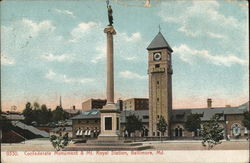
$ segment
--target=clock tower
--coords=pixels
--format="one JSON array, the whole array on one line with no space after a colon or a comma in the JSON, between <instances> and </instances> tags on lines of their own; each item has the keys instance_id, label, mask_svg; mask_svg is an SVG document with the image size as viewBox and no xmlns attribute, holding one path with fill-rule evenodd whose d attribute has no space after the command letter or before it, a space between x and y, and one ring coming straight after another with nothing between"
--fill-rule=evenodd
<instances>
[{"instance_id":1,"label":"clock tower","mask_svg":"<svg viewBox=\"0 0 250 163\"><path fill-rule=\"evenodd\" d=\"M162 115L166 121L168 125L167 130L162 136L170 136L170 127L171 123L170 121L172 109L172 66L171 55L173 51L165 39L160 31L155 37L147 48L148 52L148 64L149 86L149 136L160 136L161 133L157 130L157 123Z\"/></svg>"}]
</instances>

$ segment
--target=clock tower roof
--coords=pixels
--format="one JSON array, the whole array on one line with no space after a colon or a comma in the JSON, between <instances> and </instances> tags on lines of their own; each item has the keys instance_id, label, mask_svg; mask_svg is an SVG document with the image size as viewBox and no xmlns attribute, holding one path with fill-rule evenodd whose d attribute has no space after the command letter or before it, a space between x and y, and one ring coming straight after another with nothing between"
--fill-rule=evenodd
<instances>
[{"instance_id":1,"label":"clock tower roof","mask_svg":"<svg viewBox=\"0 0 250 163\"><path fill-rule=\"evenodd\" d=\"M165 39L161 32L159 32L152 41L147 48L147 50L163 49L166 48L171 52L173 52L172 48L171 48Z\"/></svg>"}]
</instances>

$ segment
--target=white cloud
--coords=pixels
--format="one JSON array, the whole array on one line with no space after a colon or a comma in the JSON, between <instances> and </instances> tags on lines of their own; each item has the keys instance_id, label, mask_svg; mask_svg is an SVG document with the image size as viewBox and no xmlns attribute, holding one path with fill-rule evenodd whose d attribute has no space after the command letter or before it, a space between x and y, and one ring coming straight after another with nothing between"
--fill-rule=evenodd
<instances>
[{"instance_id":1,"label":"white cloud","mask_svg":"<svg viewBox=\"0 0 250 163\"><path fill-rule=\"evenodd\" d=\"M45 73L45 78L58 82L67 83L83 83L81 84L85 83L94 82L94 79L92 78L72 78L67 76L63 74L58 74L51 70L49 70L49 71L46 75Z\"/></svg>"},{"instance_id":2,"label":"white cloud","mask_svg":"<svg viewBox=\"0 0 250 163\"><path fill-rule=\"evenodd\" d=\"M137 60L137 57L133 56L129 57L130 56L127 57L123 56L123 59L129 61L133 61Z\"/></svg>"},{"instance_id":3,"label":"white cloud","mask_svg":"<svg viewBox=\"0 0 250 163\"><path fill-rule=\"evenodd\" d=\"M119 73L120 77L130 79L146 79L147 77L148 76L140 75L138 74L127 70Z\"/></svg>"},{"instance_id":4,"label":"white cloud","mask_svg":"<svg viewBox=\"0 0 250 163\"><path fill-rule=\"evenodd\" d=\"M175 53L175 54L179 55L180 59L184 60L183 61L191 64L195 59L200 58L204 59L210 63L212 64L229 66L233 64L236 64L245 65L248 63L247 60L242 59L232 54L228 54L227 56L215 55L209 54L211 53L207 50L199 50L193 49L184 44L183 44L178 47L174 47L173 49Z\"/></svg>"},{"instance_id":5,"label":"white cloud","mask_svg":"<svg viewBox=\"0 0 250 163\"><path fill-rule=\"evenodd\" d=\"M2 53L1 56L1 65L14 65L15 64L15 60L12 58Z\"/></svg>"},{"instance_id":6,"label":"white cloud","mask_svg":"<svg viewBox=\"0 0 250 163\"><path fill-rule=\"evenodd\" d=\"M231 16L225 16L219 12L220 4L216 1L193 1L191 2L180 1L176 2L166 2L162 3L162 8L158 15L165 21L175 23L179 25L178 31L182 32L191 37L196 37L202 35L206 35L212 38L227 38L223 36L229 32L241 29L244 24L235 18Z\"/></svg>"},{"instance_id":7,"label":"white cloud","mask_svg":"<svg viewBox=\"0 0 250 163\"><path fill-rule=\"evenodd\" d=\"M84 35L94 27L98 25L96 22L86 22L88 23L83 22L79 24L78 25L78 26L71 31L72 40L71 38L70 42L76 42L84 36L86 36Z\"/></svg>"},{"instance_id":8,"label":"white cloud","mask_svg":"<svg viewBox=\"0 0 250 163\"><path fill-rule=\"evenodd\" d=\"M141 40L141 34L139 32L133 33L132 33L130 37L127 33L118 33L118 36L119 38L124 40L128 42L138 41Z\"/></svg>"},{"instance_id":9,"label":"white cloud","mask_svg":"<svg viewBox=\"0 0 250 163\"><path fill-rule=\"evenodd\" d=\"M93 63L97 63L105 58L106 52L106 48L105 44L102 44L96 47L97 54L98 53L91 61Z\"/></svg>"},{"instance_id":10,"label":"white cloud","mask_svg":"<svg viewBox=\"0 0 250 163\"><path fill-rule=\"evenodd\" d=\"M74 13L68 10L65 10L55 9L56 12L59 13L67 15L73 17L71 18L75 18L75 17Z\"/></svg>"},{"instance_id":11,"label":"white cloud","mask_svg":"<svg viewBox=\"0 0 250 163\"><path fill-rule=\"evenodd\" d=\"M78 60L76 59L74 54L69 54L55 55L51 53L48 53L43 55L40 57L48 61L53 62L51 61L66 62L70 62L74 60Z\"/></svg>"},{"instance_id":12,"label":"white cloud","mask_svg":"<svg viewBox=\"0 0 250 163\"><path fill-rule=\"evenodd\" d=\"M215 38L222 39L224 38L225 40L226 36L216 33L211 32L207 32L207 34L211 37Z\"/></svg>"},{"instance_id":13,"label":"white cloud","mask_svg":"<svg viewBox=\"0 0 250 163\"><path fill-rule=\"evenodd\" d=\"M29 19L24 18L23 20L22 18L22 23L25 27L23 28L28 31L24 31L22 32L26 32L30 33L31 36L37 36L39 32L43 32L44 31L49 32L53 32L56 28L53 24L52 26L52 22L48 20L45 20L37 23Z\"/></svg>"}]
</instances>

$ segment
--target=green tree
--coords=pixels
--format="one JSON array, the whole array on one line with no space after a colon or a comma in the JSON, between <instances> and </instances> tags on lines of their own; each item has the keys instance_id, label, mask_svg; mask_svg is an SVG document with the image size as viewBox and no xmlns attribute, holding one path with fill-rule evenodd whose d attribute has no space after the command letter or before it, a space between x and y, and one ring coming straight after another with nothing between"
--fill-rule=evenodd
<instances>
[{"instance_id":1,"label":"green tree","mask_svg":"<svg viewBox=\"0 0 250 163\"><path fill-rule=\"evenodd\" d=\"M215 145L220 144L222 139L223 139L223 128L219 126L219 119L220 117L216 115L214 115L209 121L203 124L203 127L201 131L202 137L202 144L203 146L207 146L209 150L210 149L213 148Z\"/></svg>"},{"instance_id":2,"label":"green tree","mask_svg":"<svg viewBox=\"0 0 250 163\"><path fill-rule=\"evenodd\" d=\"M52 111L52 120L55 121L59 121L64 120L68 118L69 118L69 114L62 109L62 107L58 106L57 106L55 110Z\"/></svg>"},{"instance_id":3,"label":"green tree","mask_svg":"<svg viewBox=\"0 0 250 163\"><path fill-rule=\"evenodd\" d=\"M33 107L34 110L36 110L40 109L40 106L38 102L34 102Z\"/></svg>"},{"instance_id":4,"label":"green tree","mask_svg":"<svg viewBox=\"0 0 250 163\"><path fill-rule=\"evenodd\" d=\"M162 116L161 115L157 124L157 130L161 132L160 138L162 141L162 136L167 129L167 125L168 127L166 120L165 122L165 118Z\"/></svg>"},{"instance_id":5,"label":"green tree","mask_svg":"<svg viewBox=\"0 0 250 163\"><path fill-rule=\"evenodd\" d=\"M25 106L25 109L23 110L23 114L25 118L24 122L27 124L31 124L34 120L34 117L31 103L29 102L27 102Z\"/></svg>"},{"instance_id":6,"label":"green tree","mask_svg":"<svg viewBox=\"0 0 250 163\"><path fill-rule=\"evenodd\" d=\"M244 119L242 121L243 125L248 129L246 130L250 130L250 112L248 111L247 111L243 113Z\"/></svg>"},{"instance_id":7,"label":"green tree","mask_svg":"<svg viewBox=\"0 0 250 163\"><path fill-rule=\"evenodd\" d=\"M50 142L51 140L52 145L57 151L61 150L67 146L70 140L68 136L68 133L64 133L66 134L63 136L62 135L60 132L59 136L53 135L50 137Z\"/></svg>"},{"instance_id":8,"label":"green tree","mask_svg":"<svg viewBox=\"0 0 250 163\"><path fill-rule=\"evenodd\" d=\"M198 114L190 114L189 116L188 114L187 120L184 125L185 128L190 132L194 132L196 133L198 128L199 130L201 127L201 122L200 115Z\"/></svg>"},{"instance_id":9,"label":"green tree","mask_svg":"<svg viewBox=\"0 0 250 163\"><path fill-rule=\"evenodd\" d=\"M42 124L43 120L43 117L42 112L40 106L41 105L37 102L34 102L33 105L33 110L32 115L33 113L34 121L38 122L36 123L38 124Z\"/></svg>"},{"instance_id":10,"label":"green tree","mask_svg":"<svg viewBox=\"0 0 250 163\"><path fill-rule=\"evenodd\" d=\"M130 114L126 119L126 123L125 128L127 131L129 136L131 136L129 135L137 130L141 131L143 127L142 122L141 118L140 120L139 117L133 114Z\"/></svg>"}]
</instances>

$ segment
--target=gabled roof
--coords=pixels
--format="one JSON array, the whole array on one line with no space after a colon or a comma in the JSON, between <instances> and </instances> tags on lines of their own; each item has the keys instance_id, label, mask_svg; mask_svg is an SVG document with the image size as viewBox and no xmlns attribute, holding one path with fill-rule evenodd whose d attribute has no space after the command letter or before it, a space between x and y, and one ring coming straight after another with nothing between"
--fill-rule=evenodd
<instances>
[{"instance_id":1,"label":"gabled roof","mask_svg":"<svg viewBox=\"0 0 250 163\"><path fill-rule=\"evenodd\" d=\"M166 48L171 52L173 52L172 48L171 48L165 39L161 32L159 32L152 41L147 48L147 50L161 49Z\"/></svg>"}]
</instances>

